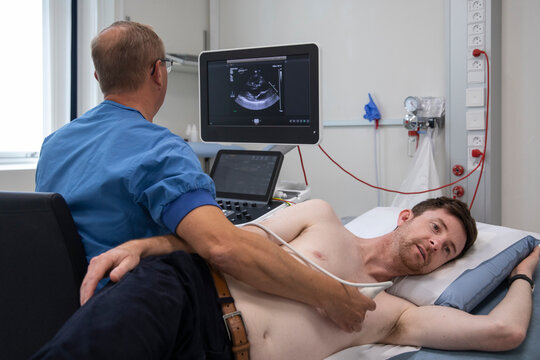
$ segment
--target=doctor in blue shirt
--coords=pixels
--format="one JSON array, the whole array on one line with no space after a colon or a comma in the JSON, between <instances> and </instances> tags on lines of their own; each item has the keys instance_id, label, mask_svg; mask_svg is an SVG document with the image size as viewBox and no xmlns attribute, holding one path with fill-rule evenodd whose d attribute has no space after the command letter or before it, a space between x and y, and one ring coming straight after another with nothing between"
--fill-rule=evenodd
<instances>
[{"instance_id":1,"label":"doctor in blue shirt","mask_svg":"<svg viewBox=\"0 0 540 360\"><path fill-rule=\"evenodd\" d=\"M150 27L133 22L120 21L101 31L91 44L96 78L106 99L102 103L46 138L43 144L36 174L36 191L59 192L66 199L82 239L89 262L88 272L81 288L81 303L85 303L92 295L99 281L107 274L115 282L138 264L141 257L169 253L176 250L194 251L216 268L262 291L296 300L316 307L337 325L347 331L360 330L366 311L375 309L375 303L355 290L301 264L268 239L233 226L226 218L214 200L215 190L212 180L203 172L196 156L182 139L152 121L164 101L172 61L166 58L163 42Z\"/></svg>"}]
</instances>

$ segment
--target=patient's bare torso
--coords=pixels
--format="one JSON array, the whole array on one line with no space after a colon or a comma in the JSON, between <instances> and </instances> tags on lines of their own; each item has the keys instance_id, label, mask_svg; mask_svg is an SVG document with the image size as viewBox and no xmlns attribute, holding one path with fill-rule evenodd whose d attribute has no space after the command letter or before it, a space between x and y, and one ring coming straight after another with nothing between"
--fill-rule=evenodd
<instances>
[{"instance_id":1,"label":"patient's bare torso","mask_svg":"<svg viewBox=\"0 0 540 360\"><path fill-rule=\"evenodd\" d=\"M227 279L238 309L242 312L247 329L251 348L251 357L256 360L267 359L322 359L342 349L356 345L379 342L385 338L399 315L399 305L394 297L381 292L376 298L377 310L368 312L361 331L356 333L349 333L342 331L328 319L320 315L314 307L283 298L263 293L235 280L229 276ZM334 225L314 226L303 232L290 243L305 256L341 278L357 282L375 282L374 279L362 273L361 259L354 245L356 237L339 223Z\"/></svg>"}]
</instances>

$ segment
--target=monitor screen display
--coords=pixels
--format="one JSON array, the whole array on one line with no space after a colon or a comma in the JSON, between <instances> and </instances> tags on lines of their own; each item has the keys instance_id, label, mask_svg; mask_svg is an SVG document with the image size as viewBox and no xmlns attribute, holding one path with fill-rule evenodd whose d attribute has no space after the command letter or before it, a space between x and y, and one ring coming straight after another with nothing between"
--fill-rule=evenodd
<instances>
[{"instance_id":1,"label":"monitor screen display","mask_svg":"<svg viewBox=\"0 0 540 360\"><path fill-rule=\"evenodd\" d=\"M200 124L202 141L211 142L235 142L281 144L317 144L320 140L319 97L319 56L318 47L314 44L300 44L279 46L202 52L199 59L200 101Z\"/></svg>"},{"instance_id":2,"label":"monitor screen display","mask_svg":"<svg viewBox=\"0 0 540 360\"><path fill-rule=\"evenodd\" d=\"M267 203L273 194L283 159L282 152L270 151L230 150L220 150L217 154L215 161L210 174L216 186L216 194L218 198L225 198L246 200L263 202Z\"/></svg>"}]
</instances>

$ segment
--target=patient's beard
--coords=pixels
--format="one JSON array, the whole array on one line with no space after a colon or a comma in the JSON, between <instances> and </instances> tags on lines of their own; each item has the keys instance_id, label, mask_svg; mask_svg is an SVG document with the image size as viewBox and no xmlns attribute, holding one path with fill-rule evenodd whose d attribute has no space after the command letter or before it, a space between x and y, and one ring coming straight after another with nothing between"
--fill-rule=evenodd
<instances>
[{"instance_id":1,"label":"patient's beard","mask_svg":"<svg viewBox=\"0 0 540 360\"><path fill-rule=\"evenodd\" d=\"M418 257L418 250L414 239L409 239L407 235L409 232L409 223L405 223L395 229L393 235L394 239L395 250L403 268L402 275L416 275L425 273L424 269L425 265L422 259Z\"/></svg>"}]
</instances>

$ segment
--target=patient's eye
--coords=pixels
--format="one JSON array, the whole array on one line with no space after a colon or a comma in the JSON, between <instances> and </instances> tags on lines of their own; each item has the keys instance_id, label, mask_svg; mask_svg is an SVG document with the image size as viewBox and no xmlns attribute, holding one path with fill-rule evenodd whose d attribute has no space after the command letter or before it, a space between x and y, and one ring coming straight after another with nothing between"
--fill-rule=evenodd
<instances>
[{"instance_id":1,"label":"patient's eye","mask_svg":"<svg viewBox=\"0 0 540 360\"><path fill-rule=\"evenodd\" d=\"M444 246L444 249L443 250L448 254L450 254L451 250L449 246Z\"/></svg>"},{"instance_id":2,"label":"patient's eye","mask_svg":"<svg viewBox=\"0 0 540 360\"><path fill-rule=\"evenodd\" d=\"M432 223L432 227L435 232L439 232L440 228L438 224L436 223Z\"/></svg>"}]
</instances>

